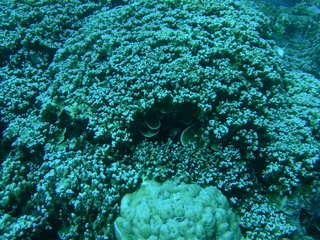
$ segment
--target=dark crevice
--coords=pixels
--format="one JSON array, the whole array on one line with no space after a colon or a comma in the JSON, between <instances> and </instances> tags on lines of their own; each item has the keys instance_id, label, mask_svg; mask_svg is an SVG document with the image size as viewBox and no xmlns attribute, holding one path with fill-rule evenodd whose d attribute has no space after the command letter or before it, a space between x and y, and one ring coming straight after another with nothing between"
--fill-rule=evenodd
<instances>
[{"instance_id":1,"label":"dark crevice","mask_svg":"<svg viewBox=\"0 0 320 240\"><path fill-rule=\"evenodd\" d=\"M197 104L189 103L176 104L168 103L157 103L145 114L142 113L137 115L130 127L130 131L132 134L134 140L134 144L136 144L144 139L150 139L161 142L166 142L170 138L174 142L178 142L180 138L181 133L184 129L192 124L199 122L198 116L200 115L200 109L195 105ZM159 122L161 126L157 129L149 129L147 125L149 120L150 123L152 117L154 121ZM150 131L156 133L153 137L147 137L144 133L145 129Z\"/></svg>"}]
</instances>

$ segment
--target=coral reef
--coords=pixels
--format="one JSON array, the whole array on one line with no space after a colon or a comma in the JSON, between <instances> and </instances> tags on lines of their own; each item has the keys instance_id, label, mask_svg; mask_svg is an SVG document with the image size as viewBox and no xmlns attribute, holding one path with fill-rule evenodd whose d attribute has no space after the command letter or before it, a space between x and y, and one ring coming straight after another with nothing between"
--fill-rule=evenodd
<instances>
[{"instance_id":1,"label":"coral reef","mask_svg":"<svg viewBox=\"0 0 320 240\"><path fill-rule=\"evenodd\" d=\"M314 7L310 16L304 12L306 8L319 5L307 5L301 2L289 7L279 7L305 14L307 20L298 26L294 23L298 16L274 16L250 6L247 1L218 0L203 1L167 0L98 0L72 0L64 2L53 0L8 0L0 2L0 239L115 240L114 223L119 215L121 201L140 189L143 182L156 181L160 185L176 178L183 184L198 184L203 189L215 189L227 199L233 212L238 215L242 238L247 240L296 239L306 234L306 239L318 237L318 227L312 227L318 219L317 200L319 176L320 122L320 85L315 45L306 56L288 52L283 44L285 32L289 37L310 24L306 37L315 30L317 15ZM304 60L312 64L302 68ZM297 211L291 212L292 204ZM294 50L293 45L287 47Z\"/></svg>"}]
</instances>

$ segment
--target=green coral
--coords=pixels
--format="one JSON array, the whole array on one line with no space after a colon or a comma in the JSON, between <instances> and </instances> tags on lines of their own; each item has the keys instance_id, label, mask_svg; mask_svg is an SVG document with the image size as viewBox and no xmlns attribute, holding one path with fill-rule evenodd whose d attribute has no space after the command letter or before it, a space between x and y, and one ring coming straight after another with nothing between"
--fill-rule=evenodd
<instances>
[{"instance_id":1,"label":"green coral","mask_svg":"<svg viewBox=\"0 0 320 240\"><path fill-rule=\"evenodd\" d=\"M168 181L161 184L153 181L145 181L137 192L125 195L121 202L120 211L120 215L115 222L115 232L118 240L141 239L155 240L167 239L165 240L182 239L209 240L213 239L222 240L237 240L241 238L238 219L229 206L228 202L224 195L216 188L212 187L202 188L198 185L194 184L187 184Z\"/></svg>"},{"instance_id":2,"label":"green coral","mask_svg":"<svg viewBox=\"0 0 320 240\"><path fill-rule=\"evenodd\" d=\"M80 239L115 240L113 223L119 214L120 201L126 194L135 192L143 179L147 178L162 182L177 178L184 182L219 188L237 210L245 239L284 239L293 237L295 229L302 225L307 229L300 234L310 234L314 215L300 218L286 215L278 204L273 204L272 196L277 195L300 202L296 195L311 200L312 191L305 186L314 186L314 181L319 178L319 142L320 136L318 60L317 55L318 44L313 45L311 40L303 41L313 55L291 55L281 41L274 41L277 23L289 28L301 17L277 18L269 18L243 1L224 0L196 1L172 0L143 0L55 1L39 0L27 5L21 1L1 1L0 6L0 165L0 239L60 239L69 240ZM298 33L306 29L304 24L312 24L306 36L315 36L314 40L319 40L317 15L312 15L294 29ZM297 216L303 212L303 207L312 205L296 206ZM297 8L296 13L305 13Z\"/></svg>"},{"instance_id":3,"label":"green coral","mask_svg":"<svg viewBox=\"0 0 320 240\"><path fill-rule=\"evenodd\" d=\"M320 101L319 97L320 85L319 80L313 76L305 73L293 71L287 75L289 87L286 103L283 107L278 109L277 112L273 111L270 112L271 116L269 120L270 132L272 143L264 149L267 154L266 166L262 172L262 176L269 187L271 191L277 191L293 193L297 188L301 187L303 183L311 180L315 175L320 152L319 133L320 111L319 112Z\"/></svg>"},{"instance_id":4,"label":"green coral","mask_svg":"<svg viewBox=\"0 0 320 240\"><path fill-rule=\"evenodd\" d=\"M255 198L250 200L246 199L244 204L241 209L241 225L242 229L247 229L249 231L245 231L244 239L270 240L277 239L281 239L286 240L288 237L293 235L297 229L296 224L290 220L288 216L272 204L266 198L259 194L255 194ZM251 229L255 229L254 231L250 231ZM250 211L247 210L250 209Z\"/></svg>"},{"instance_id":5,"label":"green coral","mask_svg":"<svg viewBox=\"0 0 320 240\"><path fill-rule=\"evenodd\" d=\"M172 104L175 109L180 105L191 103L197 107L199 118L205 123L213 118L220 126L229 116L236 120L240 115L244 120L231 128L241 128L248 124L255 128L268 126L256 126L255 122L260 122L265 108L269 107L268 99L278 93L283 73L268 41L262 38L268 35L267 27L268 19L253 10L244 9L240 4L233 1L213 1L209 3L186 3L176 8L164 1L135 1L130 4L107 11L103 11L89 17L87 22L83 27L57 54L49 70L54 75L54 81L50 89L51 99L60 96L63 105L81 104L85 110L82 115L88 118L88 130L98 142L111 138L111 145L126 144L135 140L131 127L140 115L157 110L157 105ZM234 21L238 17L242 21Z\"/></svg>"}]
</instances>

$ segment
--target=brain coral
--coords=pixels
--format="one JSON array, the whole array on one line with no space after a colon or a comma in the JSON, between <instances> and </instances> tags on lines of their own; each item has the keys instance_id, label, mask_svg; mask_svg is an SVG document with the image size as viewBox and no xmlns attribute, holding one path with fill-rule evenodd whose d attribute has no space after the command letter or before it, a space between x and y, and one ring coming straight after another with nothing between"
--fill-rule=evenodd
<instances>
[{"instance_id":1,"label":"brain coral","mask_svg":"<svg viewBox=\"0 0 320 240\"><path fill-rule=\"evenodd\" d=\"M115 232L118 240L141 239L155 240L159 239L172 240L181 239L188 240L211 240L215 239L220 240L237 240L241 238L238 219L229 206L227 200L224 196L217 188L213 187L202 188L198 185L194 184L180 184L170 181L160 184L153 181L145 181L139 190L131 194L127 194L121 201L121 211L120 215L115 222Z\"/></svg>"}]
</instances>

